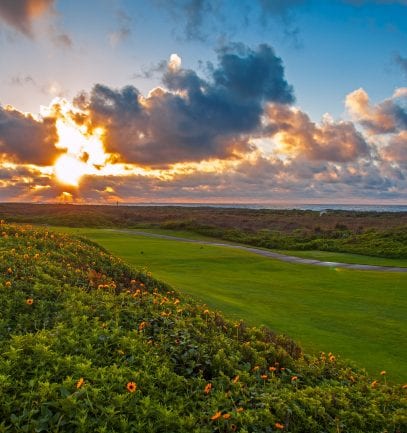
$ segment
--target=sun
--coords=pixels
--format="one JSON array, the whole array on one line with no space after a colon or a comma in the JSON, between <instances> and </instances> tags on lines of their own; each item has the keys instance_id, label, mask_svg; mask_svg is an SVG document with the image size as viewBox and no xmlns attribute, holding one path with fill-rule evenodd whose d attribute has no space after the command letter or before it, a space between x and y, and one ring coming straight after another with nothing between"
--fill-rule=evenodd
<instances>
[{"instance_id":1,"label":"sun","mask_svg":"<svg viewBox=\"0 0 407 433\"><path fill-rule=\"evenodd\" d=\"M109 156L105 151L103 142L104 128L100 127L94 128L90 128L85 125L78 125L74 118L76 114L86 115L86 113L76 108L66 100L58 99L47 109L57 118L56 125L58 136L58 141L55 145L57 149L65 150L65 153L56 160L53 167L53 171L58 182L62 184L78 187L82 176L87 175L97 175L101 174L101 169L106 166Z\"/></svg>"},{"instance_id":2,"label":"sun","mask_svg":"<svg viewBox=\"0 0 407 433\"><path fill-rule=\"evenodd\" d=\"M54 172L59 182L67 185L74 186L78 186L81 178L87 171L87 165L81 161L70 155L64 154L57 160L54 166Z\"/></svg>"}]
</instances>

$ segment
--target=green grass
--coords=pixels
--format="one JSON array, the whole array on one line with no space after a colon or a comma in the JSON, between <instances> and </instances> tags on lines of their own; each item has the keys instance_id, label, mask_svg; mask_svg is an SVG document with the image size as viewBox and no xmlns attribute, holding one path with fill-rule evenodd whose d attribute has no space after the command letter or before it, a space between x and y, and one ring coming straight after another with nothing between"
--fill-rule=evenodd
<instances>
[{"instance_id":1,"label":"green grass","mask_svg":"<svg viewBox=\"0 0 407 433\"><path fill-rule=\"evenodd\" d=\"M92 432L143 433L174 432L181 433L270 432L285 431L293 433L398 433L407 431L405 390L402 385L389 383L386 375L369 376L342 359L329 355L308 356L289 338L272 333L269 329L248 327L245 323L228 320L221 314L156 280L148 273L138 272L110 253L90 242L38 228L1 223L0 243L0 432L39 432L84 433ZM133 245L133 252L137 252L138 243L110 233L107 239L123 249ZM206 267L210 267L210 254L205 250ZM107 233L92 232L103 239ZM230 259L217 250L222 259Z\"/></svg>"},{"instance_id":2,"label":"green grass","mask_svg":"<svg viewBox=\"0 0 407 433\"><path fill-rule=\"evenodd\" d=\"M376 257L357 254L312 250L310 251L286 250L281 250L273 249L272 251L287 255L324 261L355 264L363 264L381 266L407 267L407 259L397 259ZM141 228L136 230L142 231L148 233L185 238L202 241L219 242L233 245L237 243L225 240L202 235L188 231L161 229ZM259 249L270 250L266 248L258 247Z\"/></svg>"},{"instance_id":3,"label":"green grass","mask_svg":"<svg viewBox=\"0 0 407 433\"><path fill-rule=\"evenodd\" d=\"M242 318L252 325L264 324L277 331L288 335L297 341L308 351L331 351L356 362L358 366L366 367L372 375L383 369L388 371L390 380L407 381L406 313L407 274L358 271L290 264L226 248L164 240L94 229L66 229L70 232L82 234L97 242L132 265L148 268L154 276L222 311L229 317L235 319Z\"/></svg>"}]
</instances>

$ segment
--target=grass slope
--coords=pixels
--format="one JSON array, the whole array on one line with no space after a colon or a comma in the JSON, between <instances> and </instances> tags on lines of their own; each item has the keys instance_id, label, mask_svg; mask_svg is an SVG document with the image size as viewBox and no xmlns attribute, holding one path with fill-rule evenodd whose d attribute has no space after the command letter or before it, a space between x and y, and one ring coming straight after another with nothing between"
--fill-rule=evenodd
<instances>
[{"instance_id":1,"label":"grass slope","mask_svg":"<svg viewBox=\"0 0 407 433\"><path fill-rule=\"evenodd\" d=\"M329 350L334 351L366 368L373 374L384 369L389 371L392 380L407 381L406 313L407 305L407 274L354 271L290 264L272 260L249 253L223 248L141 237L109 231L84 229L78 232L88 236L132 264L146 267L159 278L205 302L213 308L221 310L229 317L237 320L242 318L252 325L266 325L281 333L285 333L296 339L308 351Z\"/></svg>"},{"instance_id":2,"label":"grass slope","mask_svg":"<svg viewBox=\"0 0 407 433\"><path fill-rule=\"evenodd\" d=\"M0 247L0 300L2 307L0 326L0 432L223 432L238 431L243 433L287 431L292 432L379 432L400 433L407 428L406 408L404 387L387 385L384 375L373 381L331 355L322 354L318 358L305 356L292 341L275 335L266 329L247 328L242 322L234 323L182 296L147 275L136 273L119 260L95 246L61 235L9 225L2 225Z\"/></svg>"}]
</instances>

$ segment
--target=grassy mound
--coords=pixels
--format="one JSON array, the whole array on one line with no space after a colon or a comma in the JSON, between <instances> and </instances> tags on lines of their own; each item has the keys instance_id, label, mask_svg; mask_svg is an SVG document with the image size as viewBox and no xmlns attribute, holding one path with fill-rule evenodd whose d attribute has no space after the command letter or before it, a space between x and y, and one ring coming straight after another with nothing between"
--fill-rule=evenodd
<instances>
[{"instance_id":1,"label":"grassy mound","mask_svg":"<svg viewBox=\"0 0 407 433\"><path fill-rule=\"evenodd\" d=\"M329 354L317 358L306 356L295 343L266 329L247 328L242 322L233 323L144 274L136 272L95 245L66 236L3 223L0 244L0 432L276 432L401 432L407 429L405 388L386 384L385 373L375 381Z\"/></svg>"}]
</instances>

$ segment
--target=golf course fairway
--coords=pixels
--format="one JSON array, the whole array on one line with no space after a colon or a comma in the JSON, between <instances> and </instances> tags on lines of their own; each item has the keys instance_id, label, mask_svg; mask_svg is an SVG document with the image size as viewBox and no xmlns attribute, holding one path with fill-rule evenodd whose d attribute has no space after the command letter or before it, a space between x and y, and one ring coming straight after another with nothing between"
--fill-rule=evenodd
<instances>
[{"instance_id":1,"label":"golf course fairway","mask_svg":"<svg viewBox=\"0 0 407 433\"><path fill-rule=\"evenodd\" d=\"M220 247L155 238L103 229L65 229L58 229L89 238L135 267L148 269L156 278L166 282L178 290L191 295L236 321L241 319L254 326L265 325L275 331L292 337L308 352L326 351L354 361L357 366L366 368L373 377L386 370L389 381L402 382L407 381L407 331L406 304L407 274L383 272L360 271L292 264L225 247Z\"/></svg>"}]
</instances>

